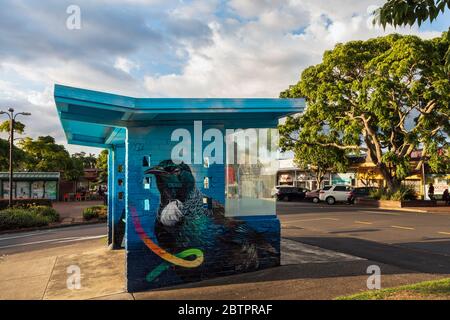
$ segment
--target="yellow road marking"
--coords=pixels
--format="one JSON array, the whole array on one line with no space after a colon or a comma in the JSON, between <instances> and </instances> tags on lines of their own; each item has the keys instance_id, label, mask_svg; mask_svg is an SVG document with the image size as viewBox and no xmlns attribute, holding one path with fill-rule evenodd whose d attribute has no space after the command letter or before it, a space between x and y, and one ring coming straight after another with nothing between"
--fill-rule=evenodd
<instances>
[{"instance_id":1,"label":"yellow road marking","mask_svg":"<svg viewBox=\"0 0 450 320\"><path fill-rule=\"evenodd\" d=\"M370 225L374 223L371 222L363 221L354 221L355 223L362 224Z\"/></svg>"},{"instance_id":2,"label":"yellow road marking","mask_svg":"<svg viewBox=\"0 0 450 320\"><path fill-rule=\"evenodd\" d=\"M390 227L394 228L408 230L415 230L415 229L410 227L396 226L394 225Z\"/></svg>"},{"instance_id":3,"label":"yellow road marking","mask_svg":"<svg viewBox=\"0 0 450 320\"><path fill-rule=\"evenodd\" d=\"M438 232L439 234L446 235L450 235L450 232Z\"/></svg>"}]
</instances>

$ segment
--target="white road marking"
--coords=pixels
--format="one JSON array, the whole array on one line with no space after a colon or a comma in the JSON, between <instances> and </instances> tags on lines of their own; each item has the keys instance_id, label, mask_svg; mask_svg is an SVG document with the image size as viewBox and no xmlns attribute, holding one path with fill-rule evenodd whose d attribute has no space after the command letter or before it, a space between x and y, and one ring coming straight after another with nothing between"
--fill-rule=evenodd
<instances>
[{"instance_id":1,"label":"white road marking","mask_svg":"<svg viewBox=\"0 0 450 320\"><path fill-rule=\"evenodd\" d=\"M391 227L394 228L408 230L415 230L414 228L401 226L392 225Z\"/></svg>"},{"instance_id":2,"label":"white road marking","mask_svg":"<svg viewBox=\"0 0 450 320\"><path fill-rule=\"evenodd\" d=\"M31 242L25 243L14 244L10 245L2 246L0 248L1 249L16 247L27 246L37 244L47 243L51 242L60 243L67 242L80 241L93 239L98 238L104 237L107 235L102 235L100 236L96 236L76 237L72 237L60 238L44 240Z\"/></svg>"},{"instance_id":3,"label":"white road marking","mask_svg":"<svg viewBox=\"0 0 450 320\"><path fill-rule=\"evenodd\" d=\"M49 230L47 231L42 231L31 233L16 235L15 236L1 237L0 240L1 241L13 239L23 238L26 237L30 237L38 235L42 235L50 233L55 232L55 230Z\"/></svg>"},{"instance_id":4,"label":"white road marking","mask_svg":"<svg viewBox=\"0 0 450 320\"><path fill-rule=\"evenodd\" d=\"M62 243L78 241L90 240L94 239L98 239L107 237L107 235L101 235L97 236L82 237L75 239L63 240L56 242L58 243Z\"/></svg>"}]
</instances>

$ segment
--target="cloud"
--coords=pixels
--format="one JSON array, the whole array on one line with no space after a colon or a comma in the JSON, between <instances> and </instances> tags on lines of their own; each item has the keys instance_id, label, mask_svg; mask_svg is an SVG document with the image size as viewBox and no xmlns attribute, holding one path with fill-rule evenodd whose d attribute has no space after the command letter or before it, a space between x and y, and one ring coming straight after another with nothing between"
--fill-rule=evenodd
<instances>
[{"instance_id":1,"label":"cloud","mask_svg":"<svg viewBox=\"0 0 450 320\"><path fill-rule=\"evenodd\" d=\"M29 120L28 133L34 136L53 133L61 143L65 140L53 103L53 84L57 83L142 97L275 97L283 90L297 81L302 70L306 67L320 62L324 51L332 48L338 42L375 37L393 32L417 34L427 38L437 36L448 27L449 21L440 22L437 32L431 26L420 30L416 27L384 30L371 24L373 8L382 4L383 0L249 0L118 0L76 1L81 10L81 30L66 29L67 7L74 2L70 0L17 1L3 0L0 15L0 102L2 107L10 105L33 113Z\"/></svg>"}]
</instances>

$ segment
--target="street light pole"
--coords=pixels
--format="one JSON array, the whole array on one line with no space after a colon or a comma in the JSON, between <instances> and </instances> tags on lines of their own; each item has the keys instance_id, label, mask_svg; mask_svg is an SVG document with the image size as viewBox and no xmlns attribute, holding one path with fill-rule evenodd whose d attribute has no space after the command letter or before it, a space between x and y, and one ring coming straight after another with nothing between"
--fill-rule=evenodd
<instances>
[{"instance_id":1,"label":"street light pole","mask_svg":"<svg viewBox=\"0 0 450 320\"><path fill-rule=\"evenodd\" d=\"M12 207L13 203L12 204L13 198L13 151L14 143L13 145L14 139L14 115L13 117L14 109L12 108L7 109L10 113L10 142L9 149L10 147L9 154L9 207Z\"/></svg>"},{"instance_id":2,"label":"street light pole","mask_svg":"<svg viewBox=\"0 0 450 320\"><path fill-rule=\"evenodd\" d=\"M14 130L15 118L19 115L23 115L27 116L31 115L31 113L23 112L18 113L14 115L14 109L9 107L8 112L2 111L0 111L0 114L7 114L10 120L10 129L9 158L9 207L12 207L13 203L13 158L14 138Z\"/></svg>"}]
</instances>

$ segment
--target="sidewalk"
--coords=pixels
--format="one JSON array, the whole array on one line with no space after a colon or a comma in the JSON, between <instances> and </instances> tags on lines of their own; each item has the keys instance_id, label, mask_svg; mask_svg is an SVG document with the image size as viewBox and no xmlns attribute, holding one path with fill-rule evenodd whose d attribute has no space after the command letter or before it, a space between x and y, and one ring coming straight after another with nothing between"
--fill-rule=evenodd
<instances>
[{"instance_id":1,"label":"sidewalk","mask_svg":"<svg viewBox=\"0 0 450 320\"><path fill-rule=\"evenodd\" d=\"M60 215L61 223L65 224L70 223L79 223L83 222L83 216L82 214L84 209L90 207L99 205L103 205L103 201L97 201L85 201L63 202L57 202L53 203L53 207Z\"/></svg>"},{"instance_id":2,"label":"sidewalk","mask_svg":"<svg viewBox=\"0 0 450 320\"><path fill-rule=\"evenodd\" d=\"M376 264L380 266L383 274L382 287L388 287L441 278L445 276L417 273L300 243L295 241L282 239L282 266L265 270L215 279L158 290L131 294L124 292L124 251L111 251L105 248L104 238L61 247L17 254L0 258L0 299L213 299L329 299L366 290L366 270L369 265ZM80 290L68 290L66 284L68 275L66 268L71 265L78 265L82 272Z\"/></svg>"}]
</instances>

